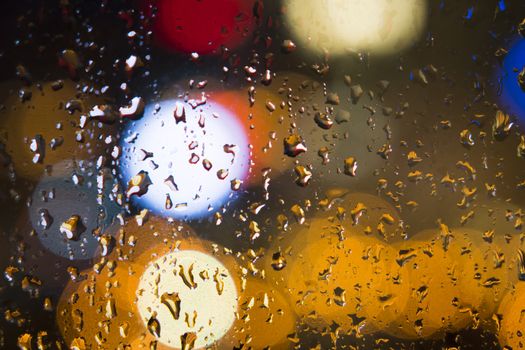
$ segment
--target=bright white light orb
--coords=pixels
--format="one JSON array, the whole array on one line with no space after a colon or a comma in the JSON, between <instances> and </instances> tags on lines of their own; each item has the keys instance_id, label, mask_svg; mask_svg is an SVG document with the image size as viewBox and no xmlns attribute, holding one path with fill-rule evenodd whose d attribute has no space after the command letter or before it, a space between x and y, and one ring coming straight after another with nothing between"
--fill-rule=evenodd
<instances>
[{"instance_id":1,"label":"bright white light orb","mask_svg":"<svg viewBox=\"0 0 525 350\"><path fill-rule=\"evenodd\" d=\"M160 335L157 339L166 346L182 349L181 336L187 333L194 332L196 336L195 349L203 348L211 345L223 337L233 324L237 307L237 292L235 284L230 273L217 259L202 252L189 250L172 252L152 262L141 276L137 292L137 306L146 327L152 316L156 314L155 318L160 325Z\"/></svg>"},{"instance_id":2,"label":"bright white light orb","mask_svg":"<svg viewBox=\"0 0 525 350\"><path fill-rule=\"evenodd\" d=\"M300 42L311 50L320 51L325 49L332 54L339 54L344 53L348 50L361 51L367 51L378 54L389 54L403 50L415 42L421 34L425 26L427 14L427 0L285 0L285 16L293 33Z\"/></svg>"},{"instance_id":3,"label":"bright white light orb","mask_svg":"<svg viewBox=\"0 0 525 350\"><path fill-rule=\"evenodd\" d=\"M250 164L250 150L245 130L233 112L209 100L203 105L195 107L192 101L167 100L156 104L147 105L143 118L129 124L122 134L120 165L120 177L124 186L127 186L130 180L142 171L147 172L150 183L145 193L131 196L133 203L141 208L146 208L159 215L181 219L189 219L203 217L219 209L233 199L235 192L232 188L232 181L245 179L248 173Z\"/></svg>"}]
</instances>

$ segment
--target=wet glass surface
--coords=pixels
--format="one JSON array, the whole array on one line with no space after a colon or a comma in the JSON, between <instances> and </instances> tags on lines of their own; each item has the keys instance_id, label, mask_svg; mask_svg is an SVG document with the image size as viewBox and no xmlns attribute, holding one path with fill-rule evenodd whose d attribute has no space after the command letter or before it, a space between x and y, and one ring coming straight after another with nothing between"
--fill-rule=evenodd
<instances>
[{"instance_id":1,"label":"wet glass surface","mask_svg":"<svg viewBox=\"0 0 525 350\"><path fill-rule=\"evenodd\" d=\"M525 133L525 3L520 0L278 0L55 0L24 0L2 4L0 34L0 243L0 349L450 349L520 349L525 347L525 246Z\"/></svg>"}]
</instances>

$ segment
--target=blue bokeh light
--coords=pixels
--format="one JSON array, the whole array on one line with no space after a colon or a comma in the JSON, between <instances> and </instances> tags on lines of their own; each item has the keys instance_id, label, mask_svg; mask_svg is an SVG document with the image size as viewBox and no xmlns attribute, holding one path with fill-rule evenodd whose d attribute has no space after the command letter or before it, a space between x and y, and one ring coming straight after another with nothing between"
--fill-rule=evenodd
<instances>
[{"instance_id":1,"label":"blue bokeh light","mask_svg":"<svg viewBox=\"0 0 525 350\"><path fill-rule=\"evenodd\" d=\"M505 57L502 64L497 71L497 75L496 80L498 92L502 109L508 113L517 116L520 120L525 120L525 92L520 86L518 82L518 76L520 72L525 65L525 39L521 38L514 40L509 51Z\"/></svg>"}]
</instances>

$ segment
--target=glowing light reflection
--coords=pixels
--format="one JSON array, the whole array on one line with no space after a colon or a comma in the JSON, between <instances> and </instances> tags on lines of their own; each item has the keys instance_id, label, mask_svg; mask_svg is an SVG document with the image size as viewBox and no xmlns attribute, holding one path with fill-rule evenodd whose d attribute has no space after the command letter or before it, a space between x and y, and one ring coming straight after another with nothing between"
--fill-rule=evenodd
<instances>
[{"instance_id":1,"label":"glowing light reflection","mask_svg":"<svg viewBox=\"0 0 525 350\"><path fill-rule=\"evenodd\" d=\"M132 196L133 203L142 208L147 208L153 212L168 217L189 219L202 217L218 209L236 196L230 181L242 180L247 176L250 164L250 151L245 131L233 113L219 105L209 101L206 105L193 109L190 104L175 100L167 100L156 105L151 104L146 107L144 117L128 126L122 135L122 155L120 159L121 179L125 187L131 178L141 171L147 172L151 183L146 193L141 196Z\"/></svg>"},{"instance_id":2,"label":"glowing light reflection","mask_svg":"<svg viewBox=\"0 0 525 350\"><path fill-rule=\"evenodd\" d=\"M525 39L519 39L515 40L503 61L502 65L497 71L498 94L500 94L500 99L503 109L508 113L516 115L521 119L525 119L525 92L520 86L518 82L518 76L520 72L524 67L525 51Z\"/></svg>"},{"instance_id":3,"label":"glowing light reflection","mask_svg":"<svg viewBox=\"0 0 525 350\"><path fill-rule=\"evenodd\" d=\"M195 349L209 346L224 336L233 324L237 307L237 291L232 277L226 268L217 260L213 257L197 251L178 251L164 256L151 263L142 276L139 284L137 305L142 319L146 326L153 314L160 325L160 334L158 338L160 342L171 347L182 348L181 336L188 332L196 332Z\"/></svg>"}]
</instances>

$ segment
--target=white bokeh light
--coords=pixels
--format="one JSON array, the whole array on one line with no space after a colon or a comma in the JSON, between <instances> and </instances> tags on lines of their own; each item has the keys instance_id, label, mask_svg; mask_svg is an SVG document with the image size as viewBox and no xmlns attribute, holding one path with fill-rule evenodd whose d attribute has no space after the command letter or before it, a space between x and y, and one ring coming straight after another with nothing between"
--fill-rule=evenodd
<instances>
[{"instance_id":1,"label":"white bokeh light","mask_svg":"<svg viewBox=\"0 0 525 350\"><path fill-rule=\"evenodd\" d=\"M387 54L401 51L415 42L421 34L425 26L427 14L427 0L285 0L285 17L293 33L300 42L308 48L314 51L320 51L326 49L333 54L340 54L350 50L360 51L364 50L379 54Z\"/></svg>"},{"instance_id":2,"label":"white bokeh light","mask_svg":"<svg viewBox=\"0 0 525 350\"><path fill-rule=\"evenodd\" d=\"M225 205L236 194L231 185L232 180L242 180L247 176L250 165L250 151L246 133L242 125L233 113L216 103L209 101L204 105L193 108L190 103L179 100L168 100L146 106L144 116L139 120L129 124L122 135L122 154L120 158L120 176L124 185L128 184L129 180L143 170L147 172L151 183L146 193L141 196L131 196L133 202L141 208L146 208L157 214L174 218L189 219L203 217ZM171 203L167 203L168 196Z\"/></svg>"},{"instance_id":3,"label":"white bokeh light","mask_svg":"<svg viewBox=\"0 0 525 350\"><path fill-rule=\"evenodd\" d=\"M163 344L173 348L182 348L181 336L189 332L194 332L196 336L195 349L199 349L212 345L226 334L234 322L237 309L237 292L235 284L229 271L215 258L202 252L189 250L169 253L150 264L141 277L137 292L137 305L141 318L146 326L153 314L160 325L160 335L157 339ZM174 295L181 303L175 307ZM171 302L166 302L166 295L171 295ZM194 286L190 287L188 280L194 280ZM177 318L172 315L175 310L179 313Z\"/></svg>"}]
</instances>

